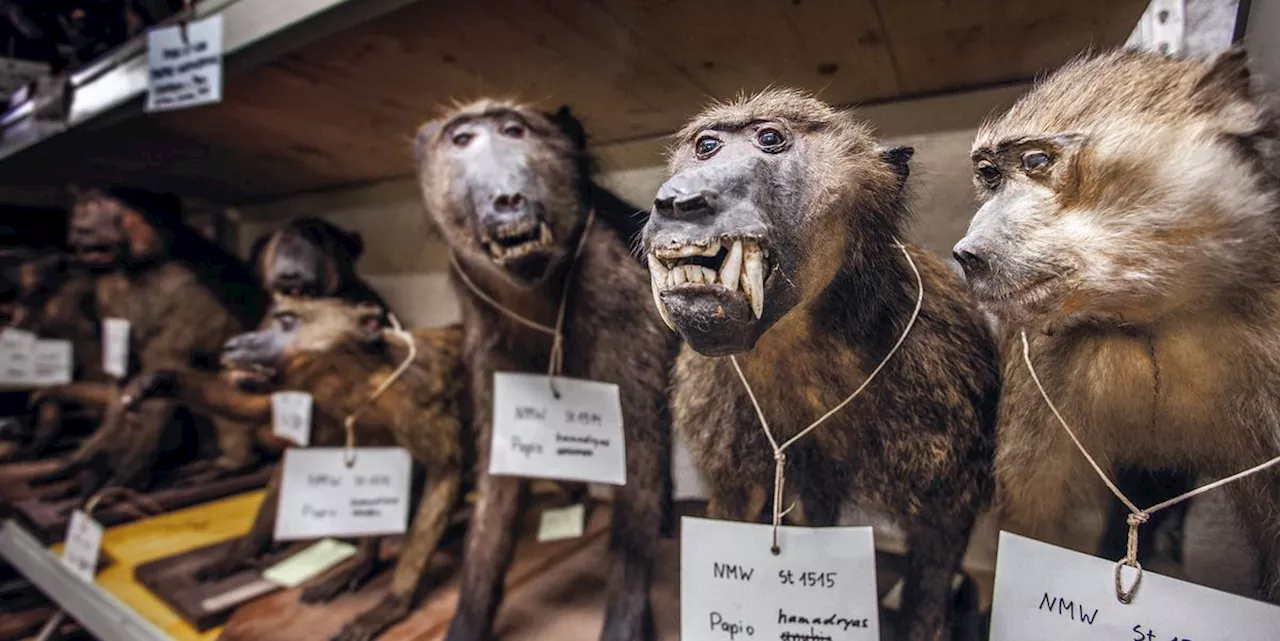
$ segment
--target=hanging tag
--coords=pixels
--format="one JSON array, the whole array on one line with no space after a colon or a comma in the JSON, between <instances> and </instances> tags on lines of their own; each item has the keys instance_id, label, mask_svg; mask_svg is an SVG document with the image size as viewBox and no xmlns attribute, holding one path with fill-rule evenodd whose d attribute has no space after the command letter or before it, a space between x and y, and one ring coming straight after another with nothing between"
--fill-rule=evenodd
<instances>
[{"instance_id":1,"label":"hanging tag","mask_svg":"<svg viewBox=\"0 0 1280 641\"><path fill-rule=\"evenodd\" d=\"M178 109L220 102L222 97L223 71L223 19L220 14L203 20L189 22L184 26L168 26L151 29L148 33L148 65L149 75L146 111L151 112Z\"/></svg>"},{"instance_id":2,"label":"hanging tag","mask_svg":"<svg viewBox=\"0 0 1280 641\"><path fill-rule=\"evenodd\" d=\"M681 639L688 641L741 641L751 639L781 639L785 641L876 641L880 640L873 531L870 527L807 528L784 526L779 528L780 555L771 554L772 526L684 517L681 526Z\"/></svg>"},{"instance_id":3,"label":"hanging tag","mask_svg":"<svg viewBox=\"0 0 1280 641\"><path fill-rule=\"evenodd\" d=\"M74 353L72 343L68 340L40 340L36 343L33 355L33 361L32 384L39 386L46 386L68 384L73 380Z\"/></svg>"},{"instance_id":4,"label":"hanging tag","mask_svg":"<svg viewBox=\"0 0 1280 641\"><path fill-rule=\"evenodd\" d=\"M411 470L411 459L406 449L395 447L354 448L354 464L349 468L344 462L344 448L289 448L285 450L283 475L274 538L278 540L314 539L324 537L349 537L403 534L407 529Z\"/></svg>"},{"instance_id":5,"label":"hanging tag","mask_svg":"<svg viewBox=\"0 0 1280 641\"><path fill-rule=\"evenodd\" d=\"M496 372L494 376L494 421L489 472L493 474L626 485L625 443L618 385L558 377L556 383L561 398L553 396L548 375Z\"/></svg>"},{"instance_id":6,"label":"hanging tag","mask_svg":"<svg viewBox=\"0 0 1280 641\"><path fill-rule=\"evenodd\" d=\"M1141 584L1129 605L1117 600L1113 562L1005 532L1000 532L991 623L990 641L1092 641L1202 641L1225 638L1234 641L1274 641L1280 628L1280 607L1144 571ZM1122 579L1128 584L1133 578L1133 571L1126 567Z\"/></svg>"},{"instance_id":7,"label":"hanging tag","mask_svg":"<svg viewBox=\"0 0 1280 641\"><path fill-rule=\"evenodd\" d=\"M129 320L118 318L107 318L102 320L103 368L106 373L118 379L126 377L128 373L130 326Z\"/></svg>"},{"instance_id":8,"label":"hanging tag","mask_svg":"<svg viewBox=\"0 0 1280 641\"><path fill-rule=\"evenodd\" d=\"M0 385L30 387L34 374L34 355L38 339L35 334L27 331L10 328L5 328L0 333Z\"/></svg>"},{"instance_id":9,"label":"hanging tag","mask_svg":"<svg viewBox=\"0 0 1280 641\"><path fill-rule=\"evenodd\" d=\"M304 392L290 391L272 393L271 397L273 421L273 435L291 441L302 447L308 446L311 432L312 398L310 394Z\"/></svg>"},{"instance_id":10,"label":"hanging tag","mask_svg":"<svg viewBox=\"0 0 1280 641\"><path fill-rule=\"evenodd\" d=\"M297 587L349 558L354 557L358 550L355 545L327 538L312 545L283 561L263 571L263 578L288 588Z\"/></svg>"},{"instance_id":11,"label":"hanging tag","mask_svg":"<svg viewBox=\"0 0 1280 641\"><path fill-rule=\"evenodd\" d=\"M65 539L64 547L61 557L63 564L84 581L94 583L104 528L97 522L81 510L74 510L71 515Z\"/></svg>"},{"instance_id":12,"label":"hanging tag","mask_svg":"<svg viewBox=\"0 0 1280 641\"><path fill-rule=\"evenodd\" d=\"M569 507L546 509L541 513L537 541L542 542L579 538L585 533L585 506L579 503Z\"/></svg>"}]
</instances>

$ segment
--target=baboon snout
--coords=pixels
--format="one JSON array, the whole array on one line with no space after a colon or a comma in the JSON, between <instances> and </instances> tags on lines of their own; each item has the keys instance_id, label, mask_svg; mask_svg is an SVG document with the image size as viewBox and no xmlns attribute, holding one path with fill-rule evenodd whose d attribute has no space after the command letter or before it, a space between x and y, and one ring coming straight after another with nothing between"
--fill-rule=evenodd
<instances>
[{"instance_id":1,"label":"baboon snout","mask_svg":"<svg viewBox=\"0 0 1280 641\"><path fill-rule=\"evenodd\" d=\"M971 278L982 274L986 271L989 264L990 252L983 241L967 236L959 241L953 249L953 257L965 272L966 276Z\"/></svg>"},{"instance_id":2,"label":"baboon snout","mask_svg":"<svg viewBox=\"0 0 1280 641\"><path fill-rule=\"evenodd\" d=\"M673 184L669 182L661 188L654 201L655 214L662 216L681 218L695 218L714 214L719 195L716 190L708 187L698 188L680 184Z\"/></svg>"}]
</instances>

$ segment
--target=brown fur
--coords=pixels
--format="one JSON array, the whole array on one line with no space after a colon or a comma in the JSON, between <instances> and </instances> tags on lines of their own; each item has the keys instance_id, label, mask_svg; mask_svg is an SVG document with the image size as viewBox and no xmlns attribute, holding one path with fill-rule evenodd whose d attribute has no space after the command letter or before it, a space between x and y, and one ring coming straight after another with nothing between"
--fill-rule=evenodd
<instances>
[{"instance_id":1,"label":"brown fur","mask_svg":"<svg viewBox=\"0 0 1280 641\"><path fill-rule=\"evenodd\" d=\"M738 162L753 171L749 201L726 203L723 210L688 215L675 222L656 207L646 231L647 248L702 240L684 235L685 225L703 225L714 238L738 236L734 215L749 207L760 214L752 235L769 248L766 305L760 323L768 324L754 341L718 351L735 354L779 443L789 439L843 400L866 379L902 334L917 299L917 282L895 242L906 218L904 187L908 151L880 149L866 124L805 94L776 90L707 109L683 129L670 155L672 177L701 175L706 190L728 184ZM998 376L994 341L959 280L940 260L919 248L908 248L924 282L923 310L904 344L862 394L787 451L787 491L782 508L797 502L791 520L813 526L835 525L842 507L851 501L889 514L906 532L910 553L899 638L917 640L950 638L951 579L958 570L976 515L989 500ZM687 344L677 360L672 397L674 423L706 478L711 495L709 516L722 519L768 521L776 462L752 404L728 357L706 357ZM762 152L739 142L757 127L773 127L787 136L787 150L776 155L774 174L759 170ZM691 152L701 132L715 132L724 142L723 152L743 159L706 165ZM680 331L702 322L690 313L671 310ZM740 196L721 190L716 203ZM681 300L666 294L667 306Z\"/></svg>"},{"instance_id":2,"label":"brown fur","mask_svg":"<svg viewBox=\"0 0 1280 641\"><path fill-rule=\"evenodd\" d=\"M497 100L484 100L452 110L422 128L418 137L419 178L429 214L470 278L489 295L524 317L553 324L565 274L592 204L586 197L592 191L583 150L549 118L525 106ZM564 327L564 375L619 384L627 447L627 485L619 490L614 512L606 617L600 639L611 641L639 641L653 637L648 593L654 556L669 493L670 437L664 397L674 340L648 302L645 274L604 219L598 216L574 270ZM465 336L464 359L469 376L476 419L479 497L468 536L459 605L447 638L451 641L477 641L491 637L493 619L501 600L503 579L513 551L517 518L527 494L527 482L517 478L489 476L487 469L492 433L493 375L498 371L546 373L552 339L509 319L470 292L453 274L462 309ZM498 125L517 120L526 130L521 148L502 160L529 168L543 219L554 235L543 276L521 284L483 250L480 215L469 195L467 162L453 153L451 138L462 123L496 133Z\"/></svg>"},{"instance_id":3,"label":"brown fur","mask_svg":"<svg viewBox=\"0 0 1280 641\"><path fill-rule=\"evenodd\" d=\"M100 271L97 286L99 316L127 318L131 324L131 373L150 373L165 369L198 369L216 354L225 339L256 324L265 306L265 295L254 283L251 274L238 260L177 220L179 215L168 200L151 194L141 201L137 190L118 190L110 193L94 190L81 194L71 212L70 241L81 260ZM156 436L163 424L132 432L125 427L129 422L109 415L103 426L72 456L72 470L104 457L113 483L137 483L154 463ZM248 467L257 461L252 427L213 416L220 454L193 480L214 477ZM138 198L146 207L125 202L119 198ZM168 399L148 400L176 409ZM167 413L145 412L152 417ZM128 389L129 379L121 383Z\"/></svg>"},{"instance_id":4,"label":"brown fur","mask_svg":"<svg viewBox=\"0 0 1280 641\"><path fill-rule=\"evenodd\" d=\"M1107 492L1051 413L1024 366L1018 330L1027 329L1032 360L1048 392L1087 449L1111 475L1120 467L1185 470L1210 479L1234 474L1280 454L1280 397L1268 382L1280 374L1280 190L1272 169L1278 130L1262 99L1251 88L1243 51L1234 50L1212 61L1175 60L1152 54L1116 52L1076 61L1042 82L1006 114L984 127L975 143L975 160L1012 137L1039 138L1071 132L1075 151L1055 162L1051 192L1026 188L1013 168L998 189L980 189L985 202L961 247L979 253L988 265L969 274L976 290L1002 318L1006 389L1003 397L997 470L1004 528L1088 551L1069 525L1076 508L1099 501ZM1265 553L1272 598L1280 570L1280 475L1270 471L1226 487L1241 519ZM1016 290L1035 276L1028 255L1053 265L1059 276L1026 294L1000 298L995 293ZM1044 206L1005 204L1019 194Z\"/></svg>"},{"instance_id":5,"label":"brown fur","mask_svg":"<svg viewBox=\"0 0 1280 641\"><path fill-rule=\"evenodd\" d=\"M426 471L425 488L404 549L400 556L388 595L375 608L355 619L335 638L344 641L369 640L408 614L431 554L435 551L462 489L469 445L462 437L468 413L461 360L462 332L458 326L412 331L418 352L414 364L371 405L364 406L374 391L409 354L400 337L380 329L383 310L371 304L352 305L336 299L309 299L278 295L265 328L228 342L227 365L242 366L241 358L270 360L280 389L304 391L313 396L312 445L326 447L341 446L345 441L344 418L364 407L355 426L358 446L403 446ZM270 419L270 396L237 392L201 374L185 374L178 379L176 388L182 401L211 412L258 421ZM225 557L203 571L202 576L225 575L266 551L274 526L280 479L277 471L252 528ZM371 568L376 559L376 546L365 545L350 571L309 587L303 598L308 601L327 600L341 590L357 586L372 575ZM277 332L276 323L286 315L297 319L298 333L278 355L265 352L259 337Z\"/></svg>"}]
</instances>

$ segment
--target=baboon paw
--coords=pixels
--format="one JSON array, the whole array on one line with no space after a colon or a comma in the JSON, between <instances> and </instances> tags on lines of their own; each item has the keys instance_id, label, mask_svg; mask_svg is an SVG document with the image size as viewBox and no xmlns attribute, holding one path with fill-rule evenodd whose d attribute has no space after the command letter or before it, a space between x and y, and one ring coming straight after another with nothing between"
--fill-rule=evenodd
<instances>
[{"instance_id":1,"label":"baboon paw","mask_svg":"<svg viewBox=\"0 0 1280 641\"><path fill-rule=\"evenodd\" d=\"M408 616L410 609L406 600L391 596L387 596L372 609L360 615L356 619L349 623L334 637L333 641L370 641L382 632L401 621Z\"/></svg>"}]
</instances>

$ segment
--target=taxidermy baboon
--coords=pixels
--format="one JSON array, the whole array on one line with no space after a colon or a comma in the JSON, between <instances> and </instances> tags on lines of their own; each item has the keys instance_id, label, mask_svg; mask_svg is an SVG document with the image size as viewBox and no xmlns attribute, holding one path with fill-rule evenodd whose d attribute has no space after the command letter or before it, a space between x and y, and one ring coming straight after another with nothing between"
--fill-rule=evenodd
<instances>
[{"instance_id":1,"label":"taxidermy baboon","mask_svg":"<svg viewBox=\"0 0 1280 641\"><path fill-rule=\"evenodd\" d=\"M910 148L881 148L869 127L851 115L794 90L772 90L703 111L679 133L668 162L671 176L657 194L644 236L656 305L687 343L676 362L672 400L673 423L686 441L710 488L710 517L737 520L769 520L775 465L773 451L728 356L735 354L779 443L793 436L841 402L868 377L902 335L918 298L918 283L898 244L908 219L906 185ZM842 507L851 501L883 510L905 530L910 551L899 638L917 640L949 638L951 580L958 570L976 516L989 500L999 379L995 343L955 272L930 253L907 246L923 281L923 306L914 328L864 393L787 451L787 506L795 499L800 522L815 526L835 525Z\"/></svg>"},{"instance_id":2,"label":"taxidermy baboon","mask_svg":"<svg viewBox=\"0 0 1280 641\"><path fill-rule=\"evenodd\" d=\"M361 413L355 424L358 446L403 446L426 471L425 487L406 545L399 558L389 594L372 609L353 620L334 638L341 641L367 641L408 615L431 554L436 550L454 507L458 504L471 445L463 434L469 406L461 360L462 330L455 326L411 331L418 351L414 365ZM313 398L312 445L341 446L345 441L344 419L364 406L377 388L409 354L401 338L384 329L384 309L372 303L351 304L337 299L306 299L277 294L264 329L234 337L226 343L222 361L228 369L264 379L255 386L308 392ZM209 374L190 372L157 376L148 385L148 394L166 390L200 411L229 414L239 419L270 420L271 406L269 395L239 392L220 384L209 385ZM250 533L240 539L225 557L199 572L204 579L227 575L267 551L274 530L280 478L277 470ZM309 587L303 598L308 601L326 600L342 589L355 589L374 574L377 558L376 538L362 540L361 554L351 571Z\"/></svg>"},{"instance_id":3,"label":"taxidermy baboon","mask_svg":"<svg viewBox=\"0 0 1280 641\"><path fill-rule=\"evenodd\" d=\"M307 217L292 220L280 228L257 239L251 251L251 263L261 283L268 291L308 297L334 297L353 302L371 302L387 308L384 300L364 281L355 272L355 264L364 252L364 241L359 233L345 230L318 218Z\"/></svg>"},{"instance_id":4,"label":"taxidermy baboon","mask_svg":"<svg viewBox=\"0 0 1280 641\"><path fill-rule=\"evenodd\" d=\"M248 268L236 258L181 222L177 199L135 188L118 187L81 193L73 209L69 229L69 242L79 261L102 273L97 276L99 316L127 318L130 322L131 373L145 374L163 369L209 369L224 340L258 324L268 300ZM122 484L137 483L153 463L157 433L164 425L148 425L146 429L123 430L126 422L111 418L72 456L71 472L105 457L112 482ZM256 461L252 428L218 417L213 417L221 454L199 474L192 475L191 481L209 480L245 468ZM75 385L69 390L50 389L44 393L50 397L74 393ZM127 376L121 383L126 394L136 394ZM150 399L149 403L162 403L177 409L169 399ZM151 411L146 414L160 416L165 412Z\"/></svg>"},{"instance_id":5,"label":"taxidermy baboon","mask_svg":"<svg viewBox=\"0 0 1280 641\"><path fill-rule=\"evenodd\" d=\"M95 284L93 276L64 254L56 251L31 253L16 263L6 266L4 280L8 326L32 332L45 339L62 339L71 342L73 353L73 380L104 384L110 378L103 372L95 297ZM22 447L8 458L20 459L40 455L60 433L65 403L55 400L37 403L33 417L34 427ZM107 401L106 396L94 394L88 398L70 399L88 419L96 422L100 420Z\"/></svg>"},{"instance_id":6,"label":"taxidermy baboon","mask_svg":"<svg viewBox=\"0 0 1280 641\"><path fill-rule=\"evenodd\" d=\"M1118 467L1181 469L1208 479L1230 476L1280 455L1280 394L1270 382L1280 376L1280 184L1274 171L1280 127L1252 85L1244 51L1235 48L1210 61L1170 59L1153 53L1113 52L1074 61L1040 83L1001 117L981 127L972 150L976 187L983 203L955 252L979 301L1002 319L1005 382L996 468L1004 528L1059 544L1088 547L1066 539L1073 508L1106 495L1104 487L1053 415L1025 367L1019 332L1026 329L1031 359L1048 394L1088 450L1111 475ZM1272 470L1223 487L1266 557L1268 586L1274 599L1280 559L1280 477Z\"/></svg>"},{"instance_id":7,"label":"taxidermy baboon","mask_svg":"<svg viewBox=\"0 0 1280 641\"><path fill-rule=\"evenodd\" d=\"M677 342L647 302L644 270L629 253L615 220L632 220L634 211L606 211L591 178L591 165L581 127L565 107L552 117L511 101L482 100L452 109L419 129L416 145L420 183L429 215L471 281L500 304L535 322L554 325L566 277L572 273L563 331L564 376L619 384L626 442L627 480L614 506L607 608L601 639L614 641L651 639L653 631L649 597L653 558L670 495L670 432L665 400L669 364ZM462 309L465 337L464 360L469 373L478 442L479 498L468 534L458 608L447 637L451 641L472 641L489 638L516 538L516 519L526 501L527 480L487 474L493 419L493 380L495 371L547 373L552 337L533 331L493 308L462 284L455 269L451 274ZM584 233L588 234L577 264L572 258ZM589 231L585 226L593 207L597 216Z\"/></svg>"}]
</instances>

